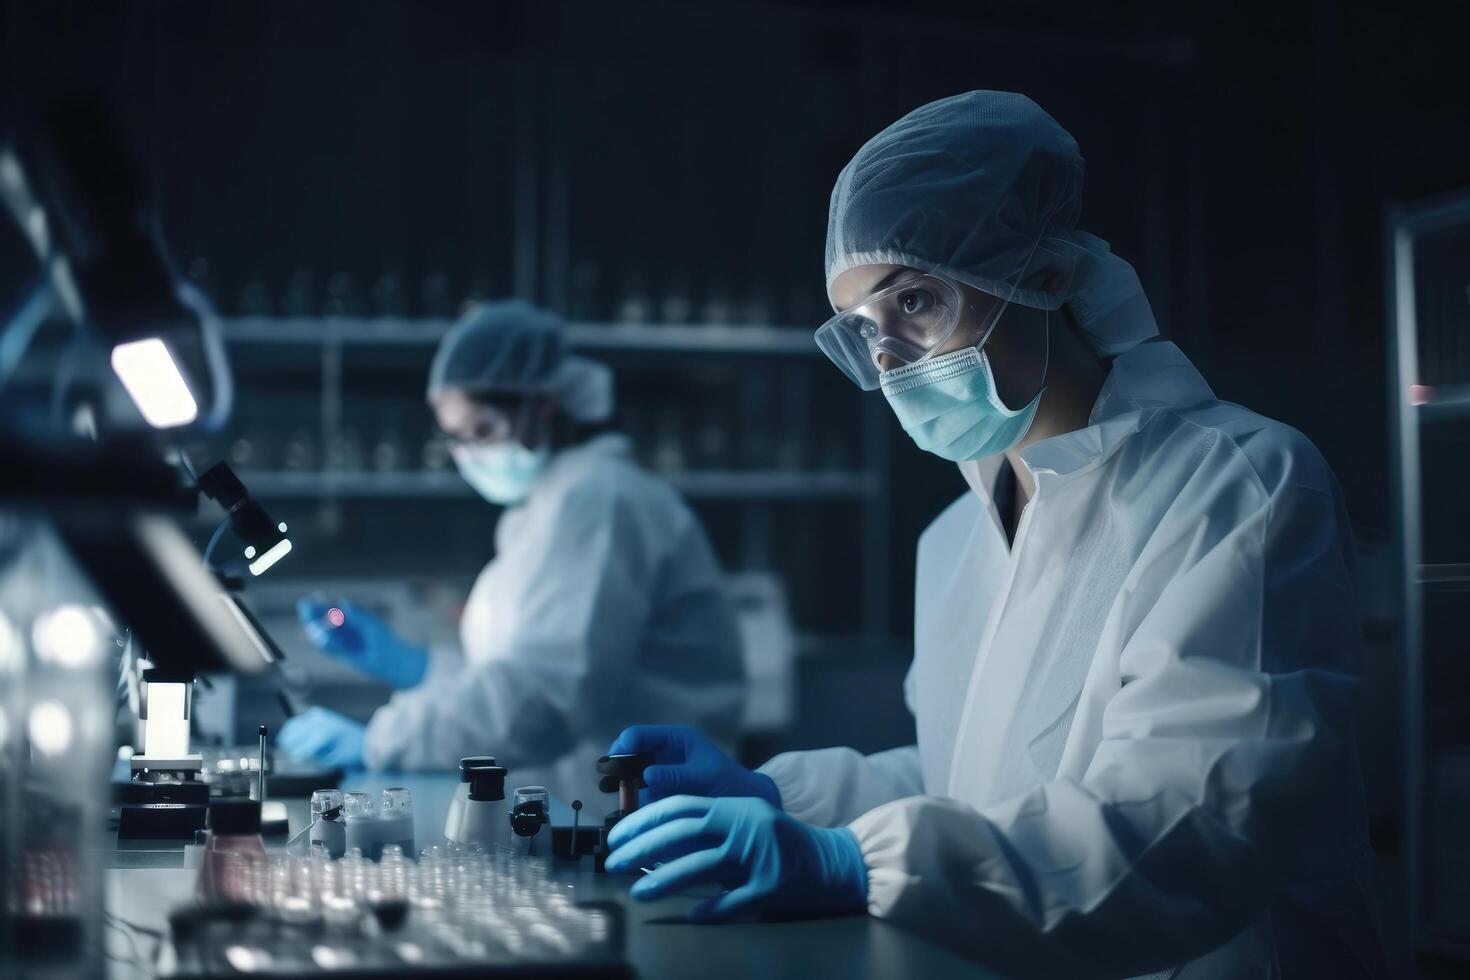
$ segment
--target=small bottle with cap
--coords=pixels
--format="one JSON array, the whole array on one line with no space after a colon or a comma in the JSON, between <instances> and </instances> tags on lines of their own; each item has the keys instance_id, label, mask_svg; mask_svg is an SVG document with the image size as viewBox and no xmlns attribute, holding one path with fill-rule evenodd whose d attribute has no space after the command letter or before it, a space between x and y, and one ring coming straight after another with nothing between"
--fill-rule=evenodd
<instances>
[{"instance_id":1,"label":"small bottle with cap","mask_svg":"<svg viewBox=\"0 0 1470 980\"><path fill-rule=\"evenodd\" d=\"M349 792L344 794L345 838L345 848L347 852L358 850L362 857L376 861L381 855L381 840L379 836L375 807L371 795L365 792Z\"/></svg>"},{"instance_id":2,"label":"small bottle with cap","mask_svg":"<svg viewBox=\"0 0 1470 980\"><path fill-rule=\"evenodd\" d=\"M506 768L496 765L473 765L468 770L468 790L464 806L456 812L452 810L444 832L449 842L509 848L511 831L504 791Z\"/></svg>"},{"instance_id":3,"label":"small bottle with cap","mask_svg":"<svg viewBox=\"0 0 1470 980\"><path fill-rule=\"evenodd\" d=\"M321 844L332 858L342 857L346 850L346 831L343 793L336 789L314 790L310 802L312 823L308 838L310 844Z\"/></svg>"},{"instance_id":4,"label":"small bottle with cap","mask_svg":"<svg viewBox=\"0 0 1470 980\"><path fill-rule=\"evenodd\" d=\"M268 860L260 834L260 803L252 800L220 800L210 805L207 818L209 830L197 883L197 895L205 902L258 904L262 901L267 883Z\"/></svg>"},{"instance_id":5,"label":"small bottle with cap","mask_svg":"<svg viewBox=\"0 0 1470 980\"><path fill-rule=\"evenodd\" d=\"M410 789L402 787L389 787L382 791L379 812L379 830L380 846L397 845L404 855L415 853L414 844L413 802Z\"/></svg>"}]
</instances>

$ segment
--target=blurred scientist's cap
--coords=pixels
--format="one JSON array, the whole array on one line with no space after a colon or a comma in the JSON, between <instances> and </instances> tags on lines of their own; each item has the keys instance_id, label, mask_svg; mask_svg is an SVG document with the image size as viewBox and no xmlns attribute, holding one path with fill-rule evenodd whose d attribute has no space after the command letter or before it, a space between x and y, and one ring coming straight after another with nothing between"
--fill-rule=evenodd
<instances>
[{"instance_id":1,"label":"blurred scientist's cap","mask_svg":"<svg viewBox=\"0 0 1470 980\"><path fill-rule=\"evenodd\" d=\"M442 339L430 367L427 396L431 403L447 389L456 388L473 395L553 394L569 417L581 423L597 423L610 417L613 407L612 372L606 365L567 353L563 332L563 323L557 315L519 299L481 304L469 311Z\"/></svg>"}]
</instances>

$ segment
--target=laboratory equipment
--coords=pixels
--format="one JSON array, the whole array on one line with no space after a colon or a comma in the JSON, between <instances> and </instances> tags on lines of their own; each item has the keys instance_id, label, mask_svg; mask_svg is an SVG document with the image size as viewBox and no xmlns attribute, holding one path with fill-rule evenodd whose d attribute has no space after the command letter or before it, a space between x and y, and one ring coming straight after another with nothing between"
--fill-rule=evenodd
<instances>
[{"instance_id":1,"label":"laboratory equipment","mask_svg":"<svg viewBox=\"0 0 1470 980\"><path fill-rule=\"evenodd\" d=\"M268 316L272 313L271 292L258 272L254 272L240 290L237 302L238 313L245 316Z\"/></svg>"},{"instance_id":2,"label":"laboratory equipment","mask_svg":"<svg viewBox=\"0 0 1470 980\"><path fill-rule=\"evenodd\" d=\"M551 877L547 863L474 847L451 845L426 848L416 863L390 845L379 864L351 854L337 862L317 854L276 856L265 864L264 887L229 909L213 905L180 907L170 917L169 941L174 977L231 976L294 977L325 972L354 976L404 976L629 977L621 910L613 904L576 904L573 891Z\"/></svg>"},{"instance_id":3,"label":"laboratory equipment","mask_svg":"<svg viewBox=\"0 0 1470 980\"><path fill-rule=\"evenodd\" d=\"M135 752L129 760L130 780L124 790L118 830L119 839L190 839L205 826L210 787L202 780L203 756L189 751L189 723L193 672L146 666L141 668L137 691L138 705L137 714L143 752Z\"/></svg>"},{"instance_id":4,"label":"laboratory equipment","mask_svg":"<svg viewBox=\"0 0 1470 980\"><path fill-rule=\"evenodd\" d=\"M348 853L356 853L370 860L375 860L381 856L381 843L377 833L376 809L371 794L364 792L349 792L344 795L345 843Z\"/></svg>"},{"instance_id":5,"label":"laboratory equipment","mask_svg":"<svg viewBox=\"0 0 1470 980\"><path fill-rule=\"evenodd\" d=\"M596 770L601 777L599 787L604 792L618 792L619 808L605 815L603 825L600 829L597 843L593 850L595 871L602 872L610 849L607 842L609 833L624 818L639 808L638 790L646 785L643 779L644 770L655 762L655 755L649 751L607 755L597 759Z\"/></svg>"},{"instance_id":6,"label":"laboratory equipment","mask_svg":"<svg viewBox=\"0 0 1470 980\"><path fill-rule=\"evenodd\" d=\"M115 756L109 727L92 721L111 717L113 705L104 651L110 640L89 612L96 600L39 514L0 505L0 976L100 977L102 870L96 856L102 847L109 798L101 790Z\"/></svg>"},{"instance_id":7,"label":"laboratory equipment","mask_svg":"<svg viewBox=\"0 0 1470 980\"><path fill-rule=\"evenodd\" d=\"M728 326L735 320L734 306L730 298L728 289L722 284L717 284L710 289L701 313L701 321L707 325L720 326Z\"/></svg>"},{"instance_id":8,"label":"laboratory equipment","mask_svg":"<svg viewBox=\"0 0 1470 980\"><path fill-rule=\"evenodd\" d=\"M472 771L478 768L495 766L497 762L493 756L469 756L461 759L458 768L460 775L460 780L451 799L446 819L446 836L448 836L448 828L458 827L463 819L463 811L468 800Z\"/></svg>"},{"instance_id":9,"label":"laboratory equipment","mask_svg":"<svg viewBox=\"0 0 1470 980\"><path fill-rule=\"evenodd\" d=\"M205 471L198 477L198 487L203 494L218 503L226 511L226 517L215 532L205 552L206 563L211 561L213 551L227 528L233 532L243 545L242 555L252 576L261 575L291 551L292 543L286 535L288 525L272 518L260 503L251 497L243 484L226 462L220 461Z\"/></svg>"},{"instance_id":10,"label":"laboratory equipment","mask_svg":"<svg viewBox=\"0 0 1470 980\"><path fill-rule=\"evenodd\" d=\"M525 857L550 857L552 836L550 829L549 793L544 786L527 786L515 789L513 796L513 805L509 815L512 833L511 844L518 855Z\"/></svg>"},{"instance_id":11,"label":"laboratory equipment","mask_svg":"<svg viewBox=\"0 0 1470 980\"><path fill-rule=\"evenodd\" d=\"M654 305L644 286L641 276L635 272L627 274L624 279L625 289L617 311L617 320L623 324L638 324L646 322L652 318Z\"/></svg>"},{"instance_id":12,"label":"laboratory equipment","mask_svg":"<svg viewBox=\"0 0 1470 980\"><path fill-rule=\"evenodd\" d=\"M779 808L782 804L781 795L772 779L763 773L751 771L734 760L704 732L689 725L636 725L623 730L611 745L613 759L630 752L649 755L657 765L641 768L638 784L645 792L637 792L633 799L655 800L678 795L708 797L758 797ZM617 779L605 777L600 786L606 793L618 788Z\"/></svg>"},{"instance_id":13,"label":"laboratory equipment","mask_svg":"<svg viewBox=\"0 0 1470 980\"><path fill-rule=\"evenodd\" d=\"M684 325L690 322L694 309L694 303L691 297L692 286L687 276L676 274L670 278L666 293L659 304L659 310L662 321L669 324Z\"/></svg>"},{"instance_id":14,"label":"laboratory equipment","mask_svg":"<svg viewBox=\"0 0 1470 980\"><path fill-rule=\"evenodd\" d=\"M341 858L346 852L345 802L343 792L335 789L315 790L311 795L310 806L312 823L309 829L309 844L323 846L331 858Z\"/></svg>"},{"instance_id":15,"label":"laboratory equipment","mask_svg":"<svg viewBox=\"0 0 1470 980\"><path fill-rule=\"evenodd\" d=\"M265 801L266 746L267 726L261 725L258 730L259 742L257 765L257 788L255 799L261 803L263 808Z\"/></svg>"},{"instance_id":16,"label":"laboratory equipment","mask_svg":"<svg viewBox=\"0 0 1470 980\"><path fill-rule=\"evenodd\" d=\"M282 467L289 471L305 471L317 468L317 457L314 438L310 432L304 429L299 429L294 431L286 441L282 451Z\"/></svg>"},{"instance_id":17,"label":"laboratory equipment","mask_svg":"<svg viewBox=\"0 0 1470 980\"><path fill-rule=\"evenodd\" d=\"M454 307L450 280L447 274L441 271L431 270L423 279L421 289L422 314L432 318L445 318L454 314Z\"/></svg>"},{"instance_id":18,"label":"laboratory equipment","mask_svg":"<svg viewBox=\"0 0 1470 980\"><path fill-rule=\"evenodd\" d=\"M327 316L351 316L360 315L363 311L363 300L350 274L344 271L337 271L327 279L323 313Z\"/></svg>"},{"instance_id":19,"label":"laboratory equipment","mask_svg":"<svg viewBox=\"0 0 1470 980\"><path fill-rule=\"evenodd\" d=\"M400 852L412 854L414 849L413 806L410 790L402 787L389 787L382 792L379 805L375 806L372 796L365 792L348 792L343 795L342 806L345 826L344 845L347 853L357 853L371 861L380 860L387 848L397 847ZM330 845L323 833L323 843L330 851ZM323 797L323 806L327 805L331 797Z\"/></svg>"},{"instance_id":20,"label":"laboratory equipment","mask_svg":"<svg viewBox=\"0 0 1470 980\"><path fill-rule=\"evenodd\" d=\"M560 855L570 860L579 860L581 856L579 832L580 813L583 807L582 800L574 800L570 803L573 814L568 843L565 853Z\"/></svg>"},{"instance_id":21,"label":"laboratory equipment","mask_svg":"<svg viewBox=\"0 0 1470 980\"><path fill-rule=\"evenodd\" d=\"M424 441L421 452L422 469L433 471L443 470L449 465L450 459L448 442L441 435L432 434Z\"/></svg>"},{"instance_id":22,"label":"laboratory equipment","mask_svg":"<svg viewBox=\"0 0 1470 980\"><path fill-rule=\"evenodd\" d=\"M769 289L759 284L751 288L744 309L744 321L749 324L757 326L768 326L775 322L775 303ZM804 284L800 287L803 294L811 291Z\"/></svg>"},{"instance_id":23,"label":"laboratory equipment","mask_svg":"<svg viewBox=\"0 0 1470 980\"><path fill-rule=\"evenodd\" d=\"M139 725L135 741L143 749L129 757L129 781L123 790L118 829L119 839L189 839L204 826L211 795L254 794L258 803L264 801L266 727L259 726L259 755L253 766L244 754L228 759L214 759L207 774L203 754L190 749L190 730L195 672L194 667L158 665L144 655L142 644L129 633L123 671L129 687L129 702ZM215 593L235 628L248 643L255 644L260 664L275 660L275 648L245 609L226 593ZM192 551L169 556L186 568ZM216 604L206 603L205 609L217 609ZM255 774L253 787L249 778L253 767Z\"/></svg>"},{"instance_id":24,"label":"laboratory equipment","mask_svg":"<svg viewBox=\"0 0 1470 980\"><path fill-rule=\"evenodd\" d=\"M210 797L247 797L255 793L260 763L247 746L225 745L196 747L203 760L202 778L210 787ZM267 754L265 764L267 791L278 797L308 798L315 789L337 785L342 775L341 770L308 763L284 754L278 742ZM262 820L269 825L271 816L268 810ZM285 696L279 694L275 702L281 706ZM198 707L196 690L196 714L203 715L203 710ZM283 712L289 717L295 712L287 707Z\"/></svg>"},{"instance_id":25,"label":"laboratory equipment","mask_svg":"<svg viewBox=\"0 0 1470 980\"><path fill-rule=\"evenodd\" d=\"M268 861L260 833L261 806L258 802L246 800L220 800L209 808L209 827L196 892L201 902L230 904L258 902L266 894Z\"/></svg>"},{"instance_id":26,"label":"laboratory equipment","mask_svg":"<svg viewBox=\"0 0 1470 980\"><path fill-rule=\"evenodd\" d=\"M370 290L372 313L380 317L395 317L403 315L405 311L405 300L402 276L398 270L390 269L382 274L374 281Z\"/></svg>"},{"instance_id":27,"label":"laboratory equipment","mask_svg":"<svg viewBox=\"0 0 1470 980\"><path fill-rule=\"evenodd\" d=\"M232 442L229 452L229 458L234 465L245 468L250 466L255 456L255 443L248 437L242 436Z\"/></svg>"},{"instance_id":28,"label":"laboratory equipment","mask_svg":"<svg viewBox=\"0 0 1470 980\"><path fill-rule=\"evenodd\" d=\"M651 752L633 752L607 755L597 759L596 770L601 777L600 788L605 792L617 792L619 796L619 808L616 812L619 817L625 816L639 808L638 790L646 785L643 779L644 770L655 762L655 755Z\"/></svg>"},{"instance_id":29,"label":"laboratory equipment","mask_svg":"<svg viewBox=\"0 0 1470 980\"><path fill-rule=\"evenodd\" d=\"M181 278L160 236L139 174L122 134L99 95L48 99L0 141L0 201L33 249L38 262L34 286L42 308L55 309L109 351L112 369L144 423L159 430L202 421L211 426L223 424L231 408L233 389L215 315L197 286ZM43 317L26 317L18 344L23 352Z\"/></svg>"},{"instance_id":30,"label":"laboratory equipment","mask_svg":"<svg viewBox=\"0 0 1470 980\"><path fill-rule=\"evenodd\" d=\"M309 268L299 267L292 272L285 290L282 305L284 313L290 317L302 317L313 316L318 312L317 308L313 273Z\"/></svg>"},{"instance_id":31,"label":"laboratory equipment","mask_svg":"<svg viewBox=\"0 0 1470 980\"><path fill-rule=\"evenodd\" d=\"M230 668L251 673L271 662L268 649L202 562L178 524L193 513L198 498L176 457L161 458L160 444L140 431L203 422L216 429L228 418L232 390L216 320L197 287L177 276L118 133L101 108L104 99L71 90L55 99L41 85L0 142L0 199L34 248L39 262L21 313L0 326L7 361L0 387L51 310L71 321L78 358L99 342L132 404L103 392L78 404L66 398L66 380L56 384L57 403L74 409L75 429L63 427L60 412L8 411L0 443L0 530L0 815L0 974L101 977L102 863L98 858L107 807L115 676L104 676L112 634L124 634L131 652L127 681L149 706L136 775L124 788L123 837L158 822L169 809L195 823L209 790L197 777L199 756L188 751L189 684L196 670Z\"/></svg>"},{"instance_id":32,"label":"laboratory equipment","mask_svg":"<svg viewBox=\"0 0 1470 980\"><path fill-rule=\"evenodd\" d=\"M388 787L382 791L379 810L379 829L382 847L397 846L406 854L414 854L413 802L410 789L402 787Z\"/></svg>"},{"instance_id":33,"label":"laboratory equipment","mask_svg":"<svg viewBox=\"0 0 1470 980\"><path fill-rule=\"evenodd\" d=\"M355 428L345 425L340 432L332 436L327 443L325 465L327 469L352 473L359 472L365 468L365 453L362 442Z\"/></svg>"},{"instance_id":34,"label":"laboratory equipment","mask_svg":"<svg viewBox=\"0 0 1470 980\"><path fill-rule=\"evenodd\" d=\"M488 847L510 847L511 827L505 802L505 786L506 770L487 757L471 757L461 761L462 780L467 776L467 792L462 806L451 808L445 831L445 838L452 843L479 844Z\"/></svg>"},{"instance_id":35,"label":"laboratory equipment","mask_svg":"<svg viewBox=\"0 0 1470 980\"><path fill-rule=\"evenodd\" d=\"M402 468L405 459L404 444L397 429L388 428L382 431L372 450L371 456L372 468L379 472L392 472Z\"/></svg>"}]
</instances>

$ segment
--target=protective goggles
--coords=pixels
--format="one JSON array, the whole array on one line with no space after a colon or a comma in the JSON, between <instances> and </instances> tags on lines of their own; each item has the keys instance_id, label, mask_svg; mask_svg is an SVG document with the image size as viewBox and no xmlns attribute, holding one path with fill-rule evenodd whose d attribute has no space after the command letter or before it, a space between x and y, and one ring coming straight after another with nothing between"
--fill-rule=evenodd
<instances>
[{"instance_id":1,"label":"protective goggles","mask_svg":"<svg viewBox=\"0 0 1470 980\"><path fill-rule=\"evenodd\" d=\"M816 331L816 344L841 371L863 390L877 390L885 366L879 359L886 354L888 370L930 359L952 338L961 321L965 300L959 287L948 280L929 274L916 272L872 294L857 305L839 312ZM975 345L983 344L1007 303L997 298L983 313Z\"/></svg>"}]
</instances>

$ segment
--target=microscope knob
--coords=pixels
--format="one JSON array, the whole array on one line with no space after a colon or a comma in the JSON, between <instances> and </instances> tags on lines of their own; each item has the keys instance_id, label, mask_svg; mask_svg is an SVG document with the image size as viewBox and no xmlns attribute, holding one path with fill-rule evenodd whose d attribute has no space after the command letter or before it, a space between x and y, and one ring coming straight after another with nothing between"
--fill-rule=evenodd
<instances>
[{"instance_id":1,"label":"microscope knob","mask_svg":"<svg viewBox=\"0 0 1470 980\"><path fill-rule=\"evenodd\" d=\"M644 770L655 762L655 754L647 752L638 752L604 756L597 760L596 771L603 777L599 782L600 791L609 793L618 791L620 784L630 783L636 788L644 787L643 776Z\"/></svg>"}]
</instances>

